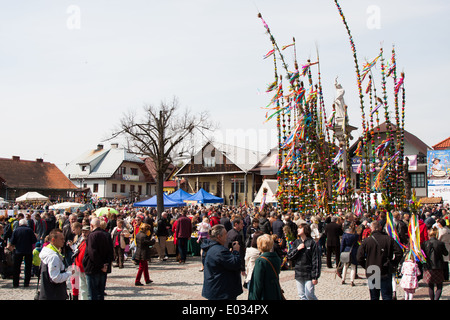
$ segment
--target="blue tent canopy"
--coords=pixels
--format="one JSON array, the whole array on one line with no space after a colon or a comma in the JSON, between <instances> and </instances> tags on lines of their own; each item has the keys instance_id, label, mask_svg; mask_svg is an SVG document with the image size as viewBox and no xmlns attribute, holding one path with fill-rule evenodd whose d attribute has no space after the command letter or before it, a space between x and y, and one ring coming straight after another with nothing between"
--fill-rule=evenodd
<instances>
[{"instance_id":1,"label":"blue tent canopy","mask_svg":"<svg viewBox=\"0 0 450 320\"><path fill-rule=\"evenodd\" d=\"M223 203L223 198L217 197L207 192L202 188L200 188L200 190L198 192L186 199L184 200L187 201L196 201L200 203Z\"/></svg>"},{"instance_id":2,"label":"blue tent canopy","mask_svg":"<svg viewBox=\"0 0 450 320\"><path fill-rule=\"evenodd\" d=\"M170 198L165 194L163 194L164 207L166 208L175 207L179 207L184 206L187 204L182 201L177 201ZM136 207L157 207L157 197L155 194L155 196L149 199L139 202L134 203L133 206Z\"/></svg>"},{"instance_id":3,"label":"blue tent canopy","mask_svg":"<svg viewBox=\"0 0 450 320\"><path fill-rule=\"evenodd\" d=\"M178 202L182 202L188 198L191 197L191 194L181 189L179 189L173 193L167 196L170 198L170 199Z\"/></svg>"}]
</instances>

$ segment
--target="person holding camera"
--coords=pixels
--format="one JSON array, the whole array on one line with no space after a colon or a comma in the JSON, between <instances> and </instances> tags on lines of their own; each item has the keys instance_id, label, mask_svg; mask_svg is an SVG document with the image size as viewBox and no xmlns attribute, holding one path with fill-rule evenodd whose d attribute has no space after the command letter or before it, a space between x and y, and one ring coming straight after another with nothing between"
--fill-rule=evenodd
<instances>
[{"instance_id":1,"label":"person holding camera","mask_svg":"<svg viewBox=\"0 0 450 320\"><path fill-rule=\"evenodd\" d=\"M205 239L201 246L204 251L204 279L203 283L202 296L209 300L236 300L239 295L243 293L240 274L241 270L240 246L237 240L231 243L231 250L227 246L227 231L223 225L219 224L212 227L209 231L209 235L210 239Z\"/></svg>"},{"instance_id":2,"label":"person holding camera","mask_svg":"<svg viewBox=\"0 0 450 320\"><path fill-rule=\"evenodd\" d=\"M245 276L245 259L246 247L244 243L244 238L243 233L244 223L242 219L240 218L235 218L232 223L233 224L233 228L227 232L227 246L230 250L232 248L232 244L235 242L239 243L240 248L239 252L241 261L241 272L242 276Z\"/></svg>"}]
</instances>

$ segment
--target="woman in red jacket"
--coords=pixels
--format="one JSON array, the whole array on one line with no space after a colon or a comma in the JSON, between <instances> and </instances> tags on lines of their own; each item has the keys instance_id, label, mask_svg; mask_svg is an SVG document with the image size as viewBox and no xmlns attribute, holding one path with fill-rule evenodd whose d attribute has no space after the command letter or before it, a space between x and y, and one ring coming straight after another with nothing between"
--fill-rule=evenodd
<instances>
[{"instance_id":1,"label":"woman in red jacket","mask_svg":"<svg viewBox=\"0 0 450 320\"><path fill-rule=\"evenodd\" d=\"M86 240L90 232L90 226L83 226L81 231L82 239L77 248L74 254L74 265L76 273L74 275L71 280L73 289L73 300L88 300L88 292L86 278L83 265L83 259L85 254L86 246Z\"/></svg>"}]
</instances>

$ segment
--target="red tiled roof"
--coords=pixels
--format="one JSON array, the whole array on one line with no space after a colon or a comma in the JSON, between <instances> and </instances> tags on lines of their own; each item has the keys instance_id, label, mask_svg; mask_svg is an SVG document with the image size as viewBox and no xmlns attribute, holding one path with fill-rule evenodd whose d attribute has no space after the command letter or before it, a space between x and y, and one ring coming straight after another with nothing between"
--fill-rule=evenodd
<instances>
[{"instance_id":1,"label":"red tiled roof","mask_svg":"<svg viewBox=\"0 0 450 320\"><path fill-rule=\"evenodd\" d=\"M450 148L450 137L446 139L433 146L434 151L435 150L439 150L448 149Z\"/></svg>"},{"instance_id":2,"label":"red tiled roof","mask_svg":"<svg viewBox=\"0 0 450 320\"><path fill-rule=\"evenodd\" d=\"M61 171L57 166L49 162L45 162L41 159L35 161L25 160L21 160L17 157L12 157L14 159L0 158L0 175L5 181L8 188L35 189L43 190L44 189L67 190L78 189Z\"/></svg>"}]
</instances>

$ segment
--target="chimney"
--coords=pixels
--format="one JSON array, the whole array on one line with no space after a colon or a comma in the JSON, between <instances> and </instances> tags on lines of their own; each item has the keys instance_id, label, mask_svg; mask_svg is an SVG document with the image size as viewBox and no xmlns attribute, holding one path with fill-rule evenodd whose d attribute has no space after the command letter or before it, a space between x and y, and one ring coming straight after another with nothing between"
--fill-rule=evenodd
<instances>
[{"instance_id":1,"label":"chimney","mask_svg":"<svg viewBox=\"0 0 450 320\"><path fill-rule=\"evenodd\" d=\"M118 143L111 143L111 148L113 149L117 149L118 147Z\"/></svg>"},{"instance_id":2,"label":"chimney","mask_svg":"<svg viewBox=\"0 0 450 320\"><path fill-rule=\"evenodd\" d=\"M21 160L20 159L20 156L12 156L12 160L17 161Z\"/></svg>"},{"instance_id":3,"label":"chimney","mask_svg":"<svg viewBox=\"0 0 450 320\"><path fill-rule=\"evenodd\" d=\"M98 144L97 146L97 150L102 150L103 148L103 144Z\"/></svg>"},{"instance_id":4,"label":"chimney","mask_svg":"<svg viewBox=\"0 0 450 320\"><path fill-rule=\"evenodd\" d=\"M38 158L37 157L36 162L41 163L43 163L43 159L42 158Z\"/></svg>"}]
</instances>

